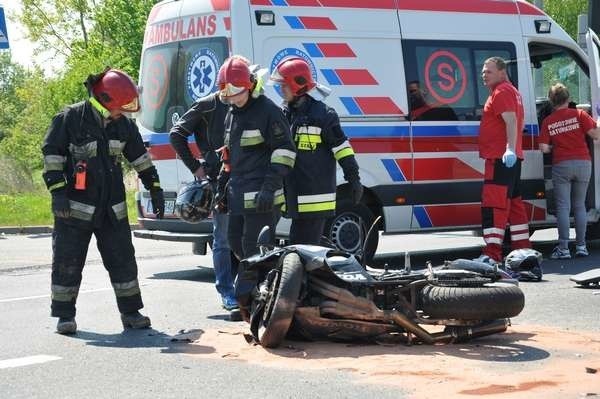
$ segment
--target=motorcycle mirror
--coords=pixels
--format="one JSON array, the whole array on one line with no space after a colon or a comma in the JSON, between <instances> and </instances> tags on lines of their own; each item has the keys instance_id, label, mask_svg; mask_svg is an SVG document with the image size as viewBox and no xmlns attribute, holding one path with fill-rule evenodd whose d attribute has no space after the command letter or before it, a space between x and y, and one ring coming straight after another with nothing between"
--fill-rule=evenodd
<instances>
[{"instance_id":1,"label":"motorcycle mirror","mask_svg":"<svg viewBox=\"0 0 600 399\"><path fill-rule=\"evenodd\" d=\"M375 229L382 217L380 214L373 222L368 231L366 235L363 243L363 247L361 249L362 256L361 263L364 268L366 265L366 255L365 257L366 252L366 248L369 241L370 236L375 232L375 234L378 234L378 229Z\"/></svg>"},{"instance_id":2,"label":"motorcycle mirror","mask_svg":"<svg viewBox=\"0 0 600 399\"><path fill-rule=\"evenodd\" d=\"M269 226L265 225L261 230L258 236L257 242L257 246L259 247L261 255L265 255L263 254L268 250L271 245L271 234Z\"/></svg>"}]
</instances>

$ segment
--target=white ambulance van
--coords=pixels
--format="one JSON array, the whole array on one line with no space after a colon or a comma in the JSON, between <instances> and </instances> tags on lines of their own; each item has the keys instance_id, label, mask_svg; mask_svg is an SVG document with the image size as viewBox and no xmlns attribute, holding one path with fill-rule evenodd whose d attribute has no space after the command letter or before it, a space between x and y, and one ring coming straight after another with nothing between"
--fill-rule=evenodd
<instances>
[{"instance_id":1,"label":"white ambulance van","mask_svg":"<svg viewBox=\"0 0 600 399\"><path fill-rule=\"evenodd\" d=\"M327 234L339 248L356 253L373 218L381 214L383 233L398 233L480 228L480 201L484 164L478 156L479 121L489 90L482 85L480 73L484 59L497 55L509 60L509 77L522 94L525 102L524 161L522 170L523 196L533 229L554 224L549 163L538 150L540 118L546 107L546 94L551 84L560 81L569 87L574 102L599 116L598 38L590 31L587 35L591 58L549 17L526 0L166 0L155 5L148 19L144 42L140 76L142 110L136 119L154 160L166 193L168 217L160 221L153 218L148 192L139 192L139 221L144 230L135 231L141 237L195 242L195 253L202 253L211 231L210 223L195 225L183 223L172 214L177 190L193 177L169 146L168 130L194 101L214 90L218 68L230 54L241 54L271 70L285 57L298 56L308 60L316 80L334 90L325 102L336 109L356 154L365 191L361 205L352 206L342 176L338 173L337 214L327 225ZM591 234L600 235L599 218L600 143L590 143L594 164L587 204ZM378 238L376 233L366 245L368 255L374 253ZM277 102L282 101L273 87L267 87L267 95Z\"/></svg>"}]
</instances>

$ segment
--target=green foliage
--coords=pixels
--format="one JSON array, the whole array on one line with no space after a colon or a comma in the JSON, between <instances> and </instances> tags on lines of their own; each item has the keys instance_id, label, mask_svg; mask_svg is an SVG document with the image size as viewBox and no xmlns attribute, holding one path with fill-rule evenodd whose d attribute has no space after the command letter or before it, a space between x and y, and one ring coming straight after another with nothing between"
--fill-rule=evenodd
<instances>
[{"instance_id":1,"label":"green foliage","mask_svg":"<svg viewBox=\"0 0 600 399\"><path fill-rule=\"evenodd\" d=\"M8 131L15 123L25 106L23 100L17 96L18 89L24 85L29 75L22 66L12 63L10 59L10 53L0 51L0 109L3 112L0 112L0 141L8 135Z\"/></svg>"},{"instance_id":2,"label":"green foliage","mask_svg":"<svg viewBox=\"0 0 600 399\"><path fill-rule=\"evenodd\" d=\"M155 1L151 0L50 0L41 2L37 0L21 0L21 12L13 18L25 28L29 39L36 43L35 53L49 52L65 60L64 68L54 77L45 77L39 68L29 71L10 61L9 53L0 52L0 148L0 155L9 160L14 167L25 171L25 179L32 180L31 174L42 167L40 147L44 136L53 116L67 105L84 100L88 95L83 84L89 74L98 73L107 65L124 70L135 78L138 72L146 18Z\"/></svg>"},{"instance_id":3,"label":"green foliage","mask_svg":"<svg viewBox=\"0 0 600 399\"><path fill-rule=\"evenodd\" d=\"M48 192L40 190L26 193L12 194L0 194L0 226L47 226L53 224L53 217L51 213L51 197ZM127 195L128 215L130 223L137 224L137 211L134 191L128 191Z\"/></svg>"},{"instance_id":4,"label":"green foliage","mask_svg":"<svg viewBox=\"0 0 600 399\"><path fill-rule=\"evenodd\" d=\"M587 14L588 8L588 0L543 0L543 6L545 13L552 17L576 42L578 39L578 30L577 23L578 15L583 14ZM533 0L529 0L530 4L535 2Z\"/></svg>"}]
</instances>

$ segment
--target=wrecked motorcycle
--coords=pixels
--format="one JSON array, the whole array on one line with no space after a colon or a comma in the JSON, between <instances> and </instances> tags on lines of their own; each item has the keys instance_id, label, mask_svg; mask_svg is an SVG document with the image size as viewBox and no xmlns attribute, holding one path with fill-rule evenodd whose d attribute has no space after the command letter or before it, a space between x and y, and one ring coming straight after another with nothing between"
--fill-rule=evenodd
<instances>
[{"instance_id":1,"label":"wrecked motorcycle","mask_svg":"<svg viewBox=\"0 0 600 399\"><path fill-rule=\"evenodd\" d=\"M239 289L245 285L250 315L250 327L254 337L262 346L270 348L277 347L287 335L308 340L328 339L338 341L359 340L431 344L459 342L505 331L511 317L517 316L524 307L524 296L515 279L501 269L485 263L460 259L434 267L429 264L422 270L378 270L364 267L355 256L332 248L308 245L295 245L283 247L267 247L263 245L260 253L242 261L244 273L238 276ZM259 242L269 242L259 237Z\"/></svg>"}]
</instances>

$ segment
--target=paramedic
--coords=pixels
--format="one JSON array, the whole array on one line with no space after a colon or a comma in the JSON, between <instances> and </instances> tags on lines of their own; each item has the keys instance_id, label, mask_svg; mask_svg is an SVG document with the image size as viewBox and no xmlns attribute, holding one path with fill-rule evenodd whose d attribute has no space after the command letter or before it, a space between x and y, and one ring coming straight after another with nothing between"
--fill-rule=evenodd
<instances>
[{"instance_id":1,"label":"paramedic","mask_svg":"<svg viewBox=\"0 0 600 399\"><path fill-rule=\"evenodd\" d=\"M568 247L570 223L569 216L572 204L575 222L576 239L575 256L589 256L585 241L587 224L587 216L585 204L585 200L592 169L591 158L586 141L586 135L596 140L600 137L600 129L592 118L584 111L569 107L569 90L561 83L552 86L549 91L548 98L555 111L543 120L539 147L542 152L547 153L552 152L552 178L556 204L559 241L551 255L551 259L570 259L571 255Z\"/></svg>"},{"instance_id":2,"label":"paramedic","mask_svg":"<svg viewBox=\"0 0 600 399\"><path fill-rule=\"evenodd\" d=\"M170 141L178 156L194 176L198 179L209 179L212 183L215 191L216 180L221 164L217 151L224 145L224 120L229 106L220 101L218 93L212 93L196 101L191 107L177 122L170 131ZM222 212L212 212L213 232L212 256L215 274L215 282L216 290L220 294L223 308L231 312L232 321L236 316L238 305L234 295L234 279L237 272L237 263L232 264L232 256L227 237L229 219L227 214ZM200 161L194 157L188 145L188 138L193 135L201 157Z\"/></svg>"},{"instance_id":3,"label":"paramedic","mask_svg":"<svg viewBox=\"0 0 600 399\"><path fill-rule=\"evenodd\" d=\"M502 249L506 226L510 224L511 245L512 249L530 248L528 219L521 196L520 183L521 163L523 159L522 142L522 133L524 126L524 110L521 95L508 79L506 62L501 57L491 57L485 61L482 70L483 83L491 92L484 106L479 135L479 154L485 161L482 197L482 224L485 246L479 260L494 263L502 263Z\"/></svg>"},{"instance_id":4,"label":"paramedic","mask_svg":"<svg viewBox=\"0 0 600 399\"><path fill-rule=\"evenodd\" d=\"M309 65L304 59L298 57L286 58L277 65L270 78L272 82L279 85L285 103L284 112L290 122L292 135L297 148L297 154L294 169L285 179L286 213L292 220L290 231L290 243L295 244L311 244L318 245L327 219L334 215L336 207L336 161L340 164L349 187L345 193L349 195L353 204L359 204L363 191L359 175L359 168L355 158L353 149L342 129L336 111L322 102L314 98L311 92L317 85L313 78Z\"/></svg>"},{"instance_id":5,"label":"paramedic","mask_svg":"<svg viewBox=\"0 0 600 399\"><path fill-rule=\"evenodd\" d=\"M164 199L157 172L145 148L135 122L124 114L138 111L138 88L127 74L118 70L108 68L98 75L90 75L85 83L91 97L87 100L67 107L54 117L43 143L44 167L43 179L52 197L52 211L54 215L51 301L51 315L59 318L57 332L65 334L76 333L75 308L90 239L94 234L105 267L109 274L124 327L141 328L150 326L150 319L137 311L143 307L137 275L137 267L127 214L121 159L125 158L133 166L146 189L150 191L153 210L157 218L161 218L164 212Z\"/></svg>"}]
</instances>

